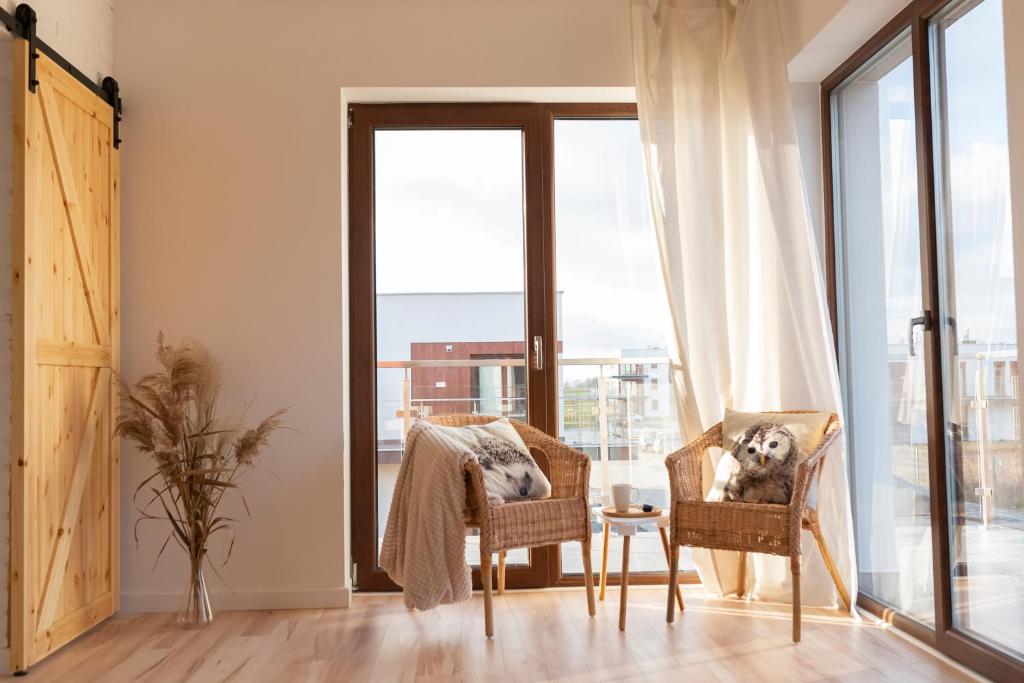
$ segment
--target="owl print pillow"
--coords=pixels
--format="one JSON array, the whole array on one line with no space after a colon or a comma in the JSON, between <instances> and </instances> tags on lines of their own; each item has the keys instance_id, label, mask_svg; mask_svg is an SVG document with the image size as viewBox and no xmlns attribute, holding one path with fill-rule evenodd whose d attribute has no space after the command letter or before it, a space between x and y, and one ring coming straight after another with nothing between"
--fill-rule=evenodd
<instances>
[{"instance_id":1,"label":"owl print pillow","mask_svg":"<svg viewBox=\"0 0 1024 683\"><path fill-rule=\"evenodd\" d=\"M787 414L743 413L727 410L723 426L723 447L729 449L732 458L728 479L723 488L722 497L724 501L788 505L791 498L795 471L800 460L813 450L821 440L830 417L830 413Z\"/></svg>"}]
</instances>

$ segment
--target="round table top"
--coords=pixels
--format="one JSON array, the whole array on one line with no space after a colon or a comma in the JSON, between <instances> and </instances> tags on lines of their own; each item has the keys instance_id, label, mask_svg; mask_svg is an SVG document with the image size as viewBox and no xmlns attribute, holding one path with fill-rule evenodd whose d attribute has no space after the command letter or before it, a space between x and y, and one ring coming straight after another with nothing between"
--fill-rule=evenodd
<instances>
[{"instance_id":1,"label":"round table top","mask_svg":"<svg viewBox=\"0 0 1024 683\"><path fill-rule=\"evenodd\" d=\"M606 507L601 510L600 514L604 521L612 525L633 527L641 525L653 523L660 527L668 527L670 518L665 510L657 508L649 513L640 512L636 513L619 513L615 511L614 507Z\"/></svg>"},{"instance_id":2,"label":"round table top","mask_svg":"<svg viewBox=\"0 0 1024 683\"><path fill-rule=\"evenodd\" d=\"M607 516L622 518L654 518L662 515L664 511L660 507L655 507L650 511L644 511L639 505L631 505L627 512L620 512L613 506L609 506L602 508L602 513Z\"/></svg>"}]
</instances>

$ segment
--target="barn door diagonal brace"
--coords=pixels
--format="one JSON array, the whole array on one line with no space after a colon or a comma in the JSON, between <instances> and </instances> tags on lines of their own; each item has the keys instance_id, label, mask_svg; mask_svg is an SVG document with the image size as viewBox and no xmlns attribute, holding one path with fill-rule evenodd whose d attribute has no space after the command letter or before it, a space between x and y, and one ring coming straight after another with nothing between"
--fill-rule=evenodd
<instances>
[{"instance_id":1,"label":"barn door diagonal brace","mask_svg":"<svg viewBox=\"0 0 1024 683\"><path fill-rule=\"evenodd\" d=\"M116 80L110 77L105 78L102 84L97 84L41 39L36 35L37 15L33 8L28 3L20 3L12 14L0 7L0 22L13 34L26 40L28 44L30 58L28 62L28 86L30 91L35 93L39 82L36 71L39 55L43 54L101 99L108 103L114 109L114 147L120 147L119 125L122 119L122 110L120 93ZM107 86L107 81L112 82L113 87Z\"/></svg>"}]
</instances>

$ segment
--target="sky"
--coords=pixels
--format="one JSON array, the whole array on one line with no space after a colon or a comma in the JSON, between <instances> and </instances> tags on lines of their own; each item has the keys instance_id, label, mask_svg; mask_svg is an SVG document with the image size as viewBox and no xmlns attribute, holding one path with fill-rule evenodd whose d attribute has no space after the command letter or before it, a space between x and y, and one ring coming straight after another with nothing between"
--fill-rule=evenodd
<instances>
[{"instance_id":1,"label":"sky","mask_svg":"<svg viewBox=\"0 0 1024 683\"><path fill-rule=\"evenodd\" d=\"M943 265L950 275L942 281L947 313L956 317L960 339L967 335L983 344L1017 344L1010 200L1002 17L1000 2L987 0L944 29L945 69L939 81L946 94L948 117L944 120L936 113L936 129L948 134L948 148L939 153L948 156L949 180L946 201L939 194L940 238L945 244ZM907 319L921 309L920 263L912 66L909 57L878 80L881 163L887 281L888 341L894 344L906 341ZM943 206L951 207L946 216Z\"/></svg>"},{"instance_id":2,"label":"sky","mask_svg":"<svg viewBox=\"0 0 1024 683\"><path fill-rule=\"evenodd\" d=\"M952 220L949 224L954 264L954 287L949 288L951 308L955 306L961 332L987 343L1017 343L1013 282L1011 217L1003 33L1001 2L986 0L957 21L945 31L950 177Z\"/></svg>"},{"instance_id":3,"label":"sky","mask_svg":"<svg viewBox=\"0 0 1024 683\"><path fill-rule=\"evenodd\" d=\"M488 291L523 291L524 259L522 133L517 130L400 130L375 133L376 276L377 293ZM653 228L650 222L638 122L559 120L555 124L555 159L556 287L562 296L562 340L566 357L618 356L621 349L657 345L666 348L670 324ZM440 311L438 315L454 315L458 312Z\"/></svg>"}]
</instances>

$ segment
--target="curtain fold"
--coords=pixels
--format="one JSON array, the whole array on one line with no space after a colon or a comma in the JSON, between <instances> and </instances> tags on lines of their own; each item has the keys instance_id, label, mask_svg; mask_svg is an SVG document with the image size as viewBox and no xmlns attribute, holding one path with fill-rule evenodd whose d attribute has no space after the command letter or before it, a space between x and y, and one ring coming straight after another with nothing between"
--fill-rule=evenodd
<instances>
[{"instance_id":1,"label":"curtain fold","mask_svg":"<svg viewBox=\"0 0 1024 683\"><path fill-rule=\"evenodd\" d=\"M683 438L691 440L721 419L727 406L738 410L809 409L840 412L839 384L823 280L801 172L776 0L631 0L636 91L652 209L676 340L677 367L673 377ZM841 444L827 457L816 497L824 534L849 592L856 596L856 577L845 449ZM748 592L754 598L783 601L790 600L788 559L755 554L748 569ZM804 604L829 606L841 604L809 531L803 539L802 591ZM736 553L695 550L694 557L705 586L711 593L733 592L736 579ZM705 487L709 490L721 453L705 463Z\"/></svg>"}]
</instances>

